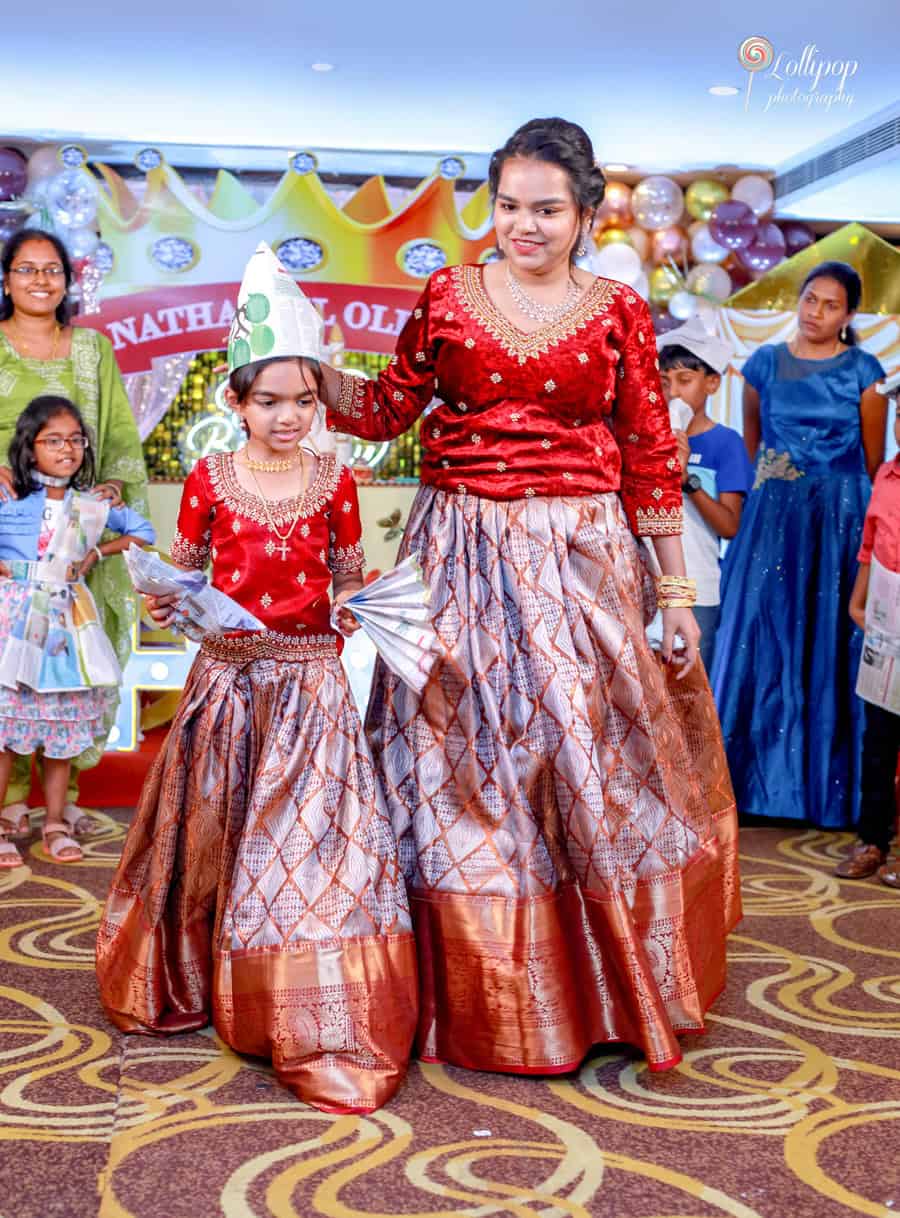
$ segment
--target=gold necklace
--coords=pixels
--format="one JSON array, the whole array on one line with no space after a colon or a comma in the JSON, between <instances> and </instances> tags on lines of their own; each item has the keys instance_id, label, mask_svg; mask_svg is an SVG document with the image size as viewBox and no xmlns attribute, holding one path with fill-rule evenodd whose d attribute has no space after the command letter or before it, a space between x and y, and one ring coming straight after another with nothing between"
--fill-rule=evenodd
<instances>
[{"instance_id":1,"label":"gold necklace","mask_svg":"<svg viewBox=\"0 0 900 1218\"><path fill-rule=\"evenodd\" d=\"M14 317L14 315L9 318L10 325L14 333L15 345L16 349L20 351L22 355L30 358L28 348L24 342ZM53 340L50 354L47 360L52 361L56 359L58 344L61 332L61 328L58 322L54 326Z\"/></svg>"},{"instance_id":2,"label":"gold necklace","mask_svg":"<svg viewBox=\"0 0 900 1218\"><path fill-rule=\"evenodd\" d=\"M273 547L273 551L280 550L282 562L286 561L288 549L287 543L290 539L299 520L303 504L302 481L303 458L301 451L299 466L301 470L301 491L298 501L297 508L290 526L285 534L281 534L278 530L269 509L269 503L257 479L252 466L248 465L248 469L263 504L264 512L270 528L281 544Z\"/></svg>"},{"instance_id":3,"label":"gold necklace","mask_svg":"<svg viewBox=\"0 0 900 1218\"><path fill-rule=\"evenodd\" d=\"M302 458L298 452L299 460L295 459L276 460L267 462L252 459L245 448L243 452L243 462L250 472L256 471L269 473L282 472L297 468L302 468Z\"/></svg>"}]
</instances>

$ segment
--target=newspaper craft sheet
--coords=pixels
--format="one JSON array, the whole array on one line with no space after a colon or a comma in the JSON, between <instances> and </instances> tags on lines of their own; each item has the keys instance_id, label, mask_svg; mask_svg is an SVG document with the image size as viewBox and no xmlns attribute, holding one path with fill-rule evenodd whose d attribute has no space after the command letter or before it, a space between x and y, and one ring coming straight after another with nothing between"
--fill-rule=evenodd
<instances>
[{"instance_id":1,"label":"newspaper craft sheet","mask_svg":"<svg viewBox=\"0 0 900 1218\"><path fill-rule=\"evenodd\" d=\"M341 607L351 611L389 669L403 682L418 693L422 692L439 651L438 638L430 622L429 592L423 581L420 567L415 557L411 556L346 600ZM340 631L335 608L332 613L332 625Z\"/></svg>"},{"instance_id":2,"label":"newspaper craft sheet","mask_svg":"<svg viewBox=\"0 0 900 1218\"><path fill-rule=\"evenodd\" d=\"M896 714L900 714L900 575L885 568L872 556L866 604L866 628L856 690L861 698Z\"/></svg>"},{"instance_id":3,"label":"newspaper craft sheet","mask_svg":"<svg viewBox=\"0 0 900 1218\"><path fill-rule=\"evenodd\" d=\"M152 596L177 595L174 626L189 638L199 642L205 634L237 630L264 630L266 625L225 594L211 586L201 571L179 569L151 551L133 545L123 554L135 591Z\"/></svg>"}]
</instances>

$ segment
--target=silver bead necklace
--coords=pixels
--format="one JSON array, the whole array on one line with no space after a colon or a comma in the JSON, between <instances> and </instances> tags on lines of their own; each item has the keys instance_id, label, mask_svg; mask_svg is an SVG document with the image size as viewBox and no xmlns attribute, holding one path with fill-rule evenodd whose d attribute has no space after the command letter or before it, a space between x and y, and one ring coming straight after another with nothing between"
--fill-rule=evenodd
<instances>
[{"instance_id":1,"label":"silver bead necklace","mask_svg":"<svg viewBox=\"0 0 900 1218\"><path fill-rule=\"evenodd\" d=\"M577 302L583 288L571 277L564 299L558 304L546 305L536 300L526 292L512 273L508 263L506 268L506 279L510 294L516 306L523 315L534 321L544 325L554 323L570 312Z\"/></svg>"}]
</instances>

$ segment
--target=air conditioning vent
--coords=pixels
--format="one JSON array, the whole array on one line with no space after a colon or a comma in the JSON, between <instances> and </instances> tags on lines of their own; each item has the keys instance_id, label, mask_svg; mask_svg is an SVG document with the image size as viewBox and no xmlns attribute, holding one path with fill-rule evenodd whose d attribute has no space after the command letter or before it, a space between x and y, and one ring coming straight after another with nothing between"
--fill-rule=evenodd
<instances>
[{"instance_id":1,"label":"air conditioning vent","mask_svg":"<svg viewBox=\"0 0 900 1218\"><path fill-rule=\"evenodd\" d=\"M779 199L866 161L884 154L900 146L900 115L896 115L885 122L776 176L773 182L775 197Z\"/></svg>"}]
</instances>

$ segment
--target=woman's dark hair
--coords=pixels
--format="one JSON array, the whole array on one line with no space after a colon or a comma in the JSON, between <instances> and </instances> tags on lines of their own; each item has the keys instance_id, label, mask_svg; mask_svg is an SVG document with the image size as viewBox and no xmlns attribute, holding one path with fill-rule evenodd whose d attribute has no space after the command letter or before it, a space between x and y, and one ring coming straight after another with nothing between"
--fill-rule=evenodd
<instances>
[{"instance_id":1,"label":"woman's dark hair","mask_svg":"<svg viewBox=\"0 0 900 1218\"><path fill-rule=\"evenodd\" d=\"M82 465L72 479L71 484L75 489L85 490L93 486L95 479L95 466L91 436L82 416L76 405L66 397L48 394L35 397L18 417L15 432L8 451L8 463L12 473L14 490L18 497L23 498L41 488L32 475L36 465L35 441L40 432L54 418L63 414L69 415L76 421L89 442L83 453Z\"/></svg>"},{"instance_id":2,"label":"woman's dark hair","mask_svg":"<svg viewBox=\"0 0 900 1218\"><path fill-rule=\"evenodd\" d=\"M862 282L860 276L852 266L840 261L826 261L813 268L803 282L799 295L803 295L810 283L819 278L830 278L843 285L846 295L848 312L855 313L859 306L862 292ZM841 339L849 346L855 346L858 342L858 337L852 325L847 324L841 332L847 335Z\"/></svg>"},{"instance_id":3,"label":"woman's dark hair","mask_svg":"<svg viewBox=\"0 0 900 1218\"><path fill-rule=\"evenodd\" d=\"M702 372L706 375L721 375L717 371L695 354L683 346L672 344L663 347L659 353L659 363L660 371L668 371L674 369L683 369Z\"/></svg>"},{"instance_id":4,"label":"woman's dark hair","mask_svg":"<svg viewBox=\"0 0 900 1218\"><path fill-rule=\"evenodd\" d=\"M5 245L0 263L5 281L8 279L12 263L22 246L28 241L44 241L53 246L64 270L66 293L56 310L56 318L60 325L67 325L70 315L69 290L73 275L71 263L68 253L62 241L55 234L38 229L24 228L14 234ZM11 296L4 288L0 309L0 320L5 320L12 316L14 310Z\"/></svg>"},{"instance_id":5,"label":"woman's dark hair","mask_svg":"<svg viewBox=\"0 0 900 1218\"><path fill-rule=\"evenodd\" d=\"M228 383L230 388L236 396L239 402L244 402L249 395L257 378L264 369L274 364L293 361L300 365L304 363L308 364L312 370L317 386L321 386L321 372L319 362L307 357L280 356L256 361L244 365L231 372Z\"/></svg>"},{"instance_id":6,"label":"woman's dark hair","mask_svg":"<svg viewBox=\"0 0 900 1218\"><path fill-rule=\"evenodd\" d=\"M503 166L507 160L518 157L536 160L559 166L566 172L574 198L582 217L599 206L605 195L606 181L601 169L595 162L592 143L586 132L579 125L557 117L532 120L520 127L491 157L488 173L489 188L492 199L496 199Z\"/></svg>"}]
</instances>

